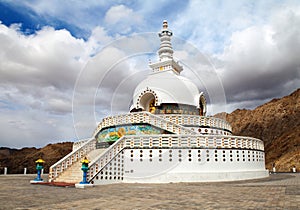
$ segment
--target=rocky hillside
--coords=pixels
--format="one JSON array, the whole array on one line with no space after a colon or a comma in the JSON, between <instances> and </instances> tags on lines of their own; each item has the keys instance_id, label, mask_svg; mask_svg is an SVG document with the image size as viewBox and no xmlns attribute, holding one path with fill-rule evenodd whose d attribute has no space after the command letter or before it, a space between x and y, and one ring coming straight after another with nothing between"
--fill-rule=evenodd
<instances>
[{"instance_id":1,"label":"rocky hillside","mask_svg":"<svg viewBox=\"0 0 300 210\"><path fill-rule=\"evenodd\" d=\"M226 115L226 120L233 126L233 135L239 135L255 137L263 140L265 145L266 159L266 167L270 170L274 162L278 171L290 171L294 164L299 172L300 170L300 88L291 94L280 99L274 99L267 103L258 107L253 110L238 109L231 113Z\"/></svg>"},{"instance_id":2,"label":"rocky hillside","mask_svg":"<svg viewBox=\"0 0 300 210\"><path fill-rule=\"evenodd\" d=\"M3 174L4 170L4 166L8 168L8 174L24 173L24 168L27 168L27 173L36 173L35 164L35 160L41 158L46 161L45 166L44 172L48 174L49 167L63 157L72 151L72 147L73 143L69 142L63 142L65 143L50 144L44 147L39 149L35 148L11 149L7 148L0 148L0 174Z\"/></svg>"}]
</instances>

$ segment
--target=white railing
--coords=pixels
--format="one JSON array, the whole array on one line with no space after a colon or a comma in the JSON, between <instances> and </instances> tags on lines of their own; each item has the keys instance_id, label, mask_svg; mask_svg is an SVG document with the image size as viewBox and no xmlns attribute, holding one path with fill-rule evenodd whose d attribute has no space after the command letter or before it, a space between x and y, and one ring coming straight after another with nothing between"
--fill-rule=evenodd
<instances>
[{"instance_id":1,"label":"white railing","mask_svg":"<svg viewBox=\"0 0 300 210\"><path fill-rule=\"evenodd\" d=\"M233 136L219 135L220 136L212 135L154 135L146 136L148 135L133 136L125 136L125 147L132 148L181 148L185 147L200 148L227 148L232 149L236 148L243 149L264 150L264 145L262 140L250 137Z\"/></svg>"},{"instance_id":2,"label":"white railing","mask_svg":"<svg viewBox=\"0 0 300 210\"><path fill-rule=\"evenodd\" d=\"M197 132L193 131L190 129L178 124L174 122L171 122L160 117L156 115L154 115L148 112L144 112L145 115L146 113L149 117L149 121L148 123L158 127L174 133L177 134L197 134Z\"/></svg>"},{"instance_id":3,"label":"white railing","mask_svg":"<svg viewBox=\"0 0 300 210\"><path fill-rule=\"evenodd\" d=\"M178 124L183 125L202 126L207 126L222 129L228 130L228 131L232 132L232 128L230 124L226 121L222 119L218 118L201 116L191 115L180 115L170 114L166 114L164 115L157 115L160 117L168 121Z\"/></svg>"},{"instance_id":4,"label":"white railing","mask_svg":"<svg viewBox=\"0 0 300 210\"><path fill-rule=\"evenodd\" d=\"M108 164L125 148L133 148L137 149L148 148L162 148L166 149L183 148L214 148L221 149L219 148L234 149L236 148L241 149L247 149L264 151L264 146L263 141L255 138L250 137L230 136L222 135L224 136L208 135L176 135L173 134L169 135L152 135L124 136L114 143L106 152L102 154L90 165L88 173L88 180L92 181L97 174Z\"/></svg>"},{"instance_id":5,"label":"white railing","mask_svg":"<svg viewBox=\"0 0 300 210\"><path fill-rule=\"evenodd\" d=\"M148 112L135 112L137 113L132 113L120 115L112 116L103 119L101 123L98 126L94 133L94 137L102 128L118 125L131 124L138 123L147 123L166 130L176 134L197 134L197 132L195 132L190 129L175 123L176 122L171 122L160 117L152 114Z\"/></svg>"},{"instance_id":6,"label":"white railing","mask_svg":"<svg viewBox=\"0 0 300 210\"><path fill-rule=\"evenodd\" d=\"M104 153L100 154L98 158L95 158L95 161L90 163L89 168L87 175L87 179L91 181L95 175L109 163L124 147L125 143L126 136L123 136L108 148Z\"/></svg>"},{"instance_id":7,"label":"white railing","mask_svg":"<svg viewBox=\"0 0 300 210\"><path fill-rule=\"evenodd\" d=\"M81 139L81 140L74 142L73 145L72 150L76 150L86 143L88 140L91 140L89 139Z\"/></svg>"},{"instance_id":8,"label":"white railing","mask_svg":"<svg viewBox=\"0 0 300 210\"><path fill-rule=\"evenodd\" d=\"M92 138L88 140L83 144L82 143L81 147L74 150L56 163L50 167L49 172L49 182L54 181L59 175L73 164L78 161L80 160L91 151L95 149L96 149L96 139Z\"/></svg>"}]
</instances>

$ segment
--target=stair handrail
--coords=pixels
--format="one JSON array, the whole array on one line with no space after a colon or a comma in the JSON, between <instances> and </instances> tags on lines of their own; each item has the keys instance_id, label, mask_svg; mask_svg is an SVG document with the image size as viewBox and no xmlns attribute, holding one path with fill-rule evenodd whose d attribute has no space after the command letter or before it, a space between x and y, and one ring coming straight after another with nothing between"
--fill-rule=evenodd
<instances>
[{"instance_id":1,"label":"stair handrail","mask_svg":"<svg viewBox=\"0 0 300 210\"><path fill-rule=\"evenodd\" d=\"M123 136L115 142L102 153L97 156L89 165L89 169L87 173L88 180L91 181L97 173L109 163L124 147L124 141L126 138L126 136ZM95 164L99 163L99 166L100 170L96 170ZM115 154L110 154L108 153L114 152L115 150ZM101 163L101 159L102 161L104 158L104 162ZM110 158L106 158L107 156L111 156ZM118 147L119 146L121 147Z\"/></svg>"},{"instance_id":2,"label":"stair handrail","mask_svg":"<svg viewBox=\"0 0 300 210\"><path fill-rule=\"evenodd\" d=\"M49 182L54 181L54 179L58 177L65 169L70 167L76 162L82 159L84 155L85 155L92 150L94 150L96 147L96 139L94 138L90 138L83 144L75 150L74 150L61 159L50 167L49 172Z\"/></svg>"},{"instance_id":3,"label":"stair handrail","mask_svg":"<svg viewBox=\"0 0 300 210\"><path fill-rule=\"evenodd\" d=\"M188 128L181 125L175 123L171 121L169 121L163 118L156 115L152 114L148 112L143 112L149 115L150 117L158 119L158 120L163 122L172 124L173 126L178 127L183 130L187 132L188 133L183 133L186 134L196 134L194 135L198 134L198 133ZM178 135L180 134L179 132ZM155 126L157 126L156 124Z\"/></svg>"}]
</instances>

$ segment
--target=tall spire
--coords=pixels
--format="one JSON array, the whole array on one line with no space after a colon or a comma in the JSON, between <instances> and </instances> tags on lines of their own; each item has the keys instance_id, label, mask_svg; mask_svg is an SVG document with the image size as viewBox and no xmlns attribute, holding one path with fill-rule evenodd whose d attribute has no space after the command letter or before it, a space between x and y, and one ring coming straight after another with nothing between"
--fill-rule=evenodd
<instances>
[{"instance_id":1,"label":"tall spire","mask_svg":"<svg viewBox=\"0 0 300 210\"><path fill-rule=\"evenodd\" d=\"M159 57L159 61L154 63L149 63L149 65L155 73L157 72L172 71L177 74L181 74L180 73L183 69L184 68L177 63L173 58L173 50L171 42L171 38L173 34L171 30L168 29L168 24L166 20L164 20L163 23L163 27L159 33L158 33L161 42L160 45L158 52Z\"/></svg>"},{"instance_id":2,"label":"tall spire","mask_svg":"<svg viewBox=\"0 0 300 210\"><path fill-rule=\"evenodd\" d=\"M168 29L168 23L165 19L163 22L163 28L162 28L160 33L158 34L161 42L160 47L158 51L159 57L161 61L167 60L171 60L173 57L173 51L172 47L171 42L172 31Z\"/></svg>"}]
</instances>

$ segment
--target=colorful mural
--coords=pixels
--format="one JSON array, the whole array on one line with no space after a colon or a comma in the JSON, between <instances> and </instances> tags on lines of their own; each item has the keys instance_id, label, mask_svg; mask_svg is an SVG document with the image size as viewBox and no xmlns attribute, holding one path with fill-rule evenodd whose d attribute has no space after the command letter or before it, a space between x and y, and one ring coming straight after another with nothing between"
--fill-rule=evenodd
<instances>
[{"instance_id":1,"label":"colorful mural","mask_svg":"<svg viewBox=\"0 0 300 210\"><path fill-rule=\"evenodd\" d=\"M153 127L149 125L130 125L126 126L119 126L105 129L98 134L97 139L98 142L112 142L117 140L121 137L125 135L146 135L161 134L162 132L162 130Z\"/></svg>"}]
</instances>

